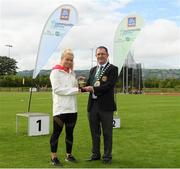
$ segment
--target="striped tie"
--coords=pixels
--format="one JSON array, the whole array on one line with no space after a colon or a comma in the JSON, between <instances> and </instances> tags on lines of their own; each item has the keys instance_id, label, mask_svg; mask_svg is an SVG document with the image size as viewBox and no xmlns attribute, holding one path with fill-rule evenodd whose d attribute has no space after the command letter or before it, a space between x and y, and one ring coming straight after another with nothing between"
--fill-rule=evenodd
<instances>
[{"instance_id":1,"label":"striped tie","mask_svg":"<svg viewBox=\"0 0 180 169\"><path fill-rule=\"evenodd\" d=\"M99 70L98 68L98 71L95 76L93 80L93 86L94 84L98 79L99 81L99 78L102 72L103 68L103 66L100 66Z\"/></svg>"}]
</instances>

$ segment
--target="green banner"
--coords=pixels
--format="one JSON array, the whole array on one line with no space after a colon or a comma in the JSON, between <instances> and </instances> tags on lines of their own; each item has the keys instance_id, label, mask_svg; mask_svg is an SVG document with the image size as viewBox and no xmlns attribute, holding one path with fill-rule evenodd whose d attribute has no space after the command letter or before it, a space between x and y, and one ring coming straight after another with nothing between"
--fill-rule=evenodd
<instances>
[{"instance_id":1,"label":"green banner","mask_svg":"<svg viewBox=\"0 0 180 169\"><path fill-rule=\"evenodd\" d=\"M125 17L118 26L118 27L115 33L113 51L113 63L119 68L119 74L121 70L128 53L132 45L132 44L141 30L141 28L143 25L143 20L140 16L136 15L129 15Z\"/></svg>"}]
</instances>

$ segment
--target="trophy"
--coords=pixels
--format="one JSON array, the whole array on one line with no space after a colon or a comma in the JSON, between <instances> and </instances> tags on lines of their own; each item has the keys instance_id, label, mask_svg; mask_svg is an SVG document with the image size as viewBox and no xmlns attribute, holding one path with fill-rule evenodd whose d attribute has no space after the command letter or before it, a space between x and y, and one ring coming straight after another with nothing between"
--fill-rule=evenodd
<instances>
[{"instance_id":1,"label":"trophy","mask_svg":"<svg viewBox=\"0 0 180 169\"><path fill-rule=\"evenodd\" d=\"M86 86L85 77L80 76L78 79L78 87L80 90L84 89L82 88Z\"/></svg>"}]
</instances>

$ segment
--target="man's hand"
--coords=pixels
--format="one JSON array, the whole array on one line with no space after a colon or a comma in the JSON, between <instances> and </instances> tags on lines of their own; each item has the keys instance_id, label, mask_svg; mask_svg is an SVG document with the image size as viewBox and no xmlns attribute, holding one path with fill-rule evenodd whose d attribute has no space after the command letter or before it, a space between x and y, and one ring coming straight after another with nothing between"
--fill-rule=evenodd
<instances>
[{"instance_id":1,"label":"man's hand","mask_svg":"<svg viewBox=\"0 0 180 169\"><path fill-rule=\"evenodd\" d=\"M87 87L83 87L83 91L84 90L87 92L92 92L93 94L94 90L92 86L85 86Z\"/></svg>"}]
</instances>

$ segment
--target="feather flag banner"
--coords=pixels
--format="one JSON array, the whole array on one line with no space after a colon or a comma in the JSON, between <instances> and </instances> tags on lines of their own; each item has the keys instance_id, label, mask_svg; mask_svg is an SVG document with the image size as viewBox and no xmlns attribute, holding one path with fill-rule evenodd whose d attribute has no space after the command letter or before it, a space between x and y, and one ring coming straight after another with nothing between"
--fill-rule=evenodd
<instances>
[{"instance_id":1,"label":"feather flag banner","mask_svg":"<svg viewBox=\"0 0 180 169\"><path fill-rule=\"evenodd\" d=\"M40 71L47 62L57 48L58 47L65 36L70 30L77 22L78 18L78 14L76 9L71 5L65 5L67 4L63 5L62 5L55 10L49 17L46 23L42 32L40 41L37 55L36 62L33 74L33 78L37 78L36 77Z\"/></svg>"},{"instance_id":2,"label":"feather flag banner","mask_svg":"<svg viewBox=\"0 0 180 169\"><path fill-rule=\"evenodd\" d=\"M141 29L143 25L143 18L137 15L129 15L125 17L118 26L116 32L115 32L113 48L113 62L118 68L119 74L121 70L128 53L134 41L141 30Z\"/></svg>"}]
</instances>

